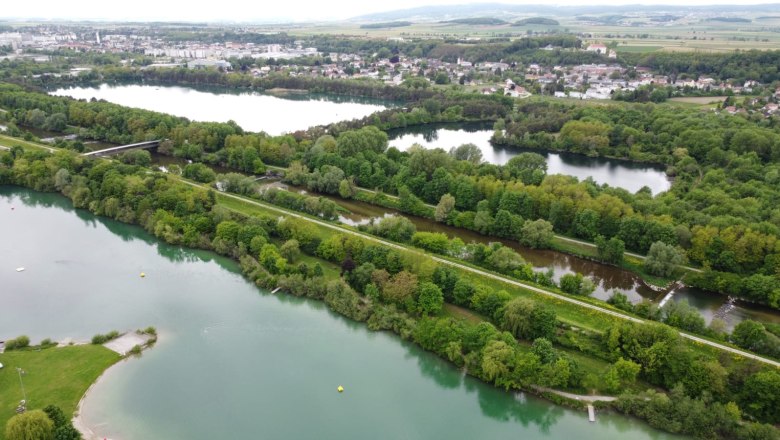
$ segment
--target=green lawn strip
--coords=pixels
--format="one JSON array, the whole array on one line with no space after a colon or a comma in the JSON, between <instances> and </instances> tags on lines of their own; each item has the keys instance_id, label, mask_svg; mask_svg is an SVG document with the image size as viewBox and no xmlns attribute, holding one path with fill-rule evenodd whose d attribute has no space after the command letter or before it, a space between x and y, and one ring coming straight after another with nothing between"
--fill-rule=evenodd
<instances>
[{"instance_id":1,"label":"green lawn strip","mask_svg":"<svg viewBox=\"0 0 780 440\"><path fill-rule=\"evenodd\" d=\"M51 151L53 148L17 138L4 135L0 135L0 145L10 148L16 146L20 146L25 148L29 148L37 150L42 150Z\"/></svg>"},{"instance_id":2,"label":"green lawn strip","mask_svg":"<svg viewBox=\"0 0 780 440\"><path fill-rule=\"evenodd\" d=\"M28 402L28 410L41 409L50 404L58 405L66 414L73 414L76 410L79 401L90 386L109 367L121 359L120 355L102 346L91 344L39 350L34 349L18 351L10 351L0 354L0 362L5 366L0 371L0 439L4 439L4 428L6 423L15 413L15 409L23 397L17 367L21 368L24 372L22 379Z\"/></svg>"},{"instance_id":3,"label":"green lawn strip","mask_svg":"<svg viewBox=\"0 0 780 440\"><path fill-rule=\"evenodd\" d=\"M463 272L462 276L466 276L480 283L497 290L505 290L514 296L523 296L549 303L556 311L563 322L576 326L600 332L605 330L617 319L591 309L585 309L577 305L560 300L485 276L471 272ZM218 194L217 198L220 204L228 208L247 215L280 215L275 212L253 204L239 200L223 194ZM604 308L608 308L623 313L602 301L586 297L572 296L557 291L553 292L566 296ZM469 263L464 261L436 254L436 257L474 268L486 272L492 271ZM329 236L333 231L320 225L315 225L321 237ZM398 244L404 247L410 252L432 256L431 254L404 244ZM355 230L352 228L344 227L344 229ZM299 213L305 217L309 216ZM519 282L525 281L515 280Z\"/></svg>"},{"instance_id":4,"label":"green lawn strip","mask_svg":"<svg viewBox=\"0 0 780 440\"><path fill-rule=\"evenodd\" d=\"M442 316L463 320L470 324L477 324L484 321L489 321L488 319L474 311L449 303L444 303L442 311Z\"/></svg>"}]
</instances>

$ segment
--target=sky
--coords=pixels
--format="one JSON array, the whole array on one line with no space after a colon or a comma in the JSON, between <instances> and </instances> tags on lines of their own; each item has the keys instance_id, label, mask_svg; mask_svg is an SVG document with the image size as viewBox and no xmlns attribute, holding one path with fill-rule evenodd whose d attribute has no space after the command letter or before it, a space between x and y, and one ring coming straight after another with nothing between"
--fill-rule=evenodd
<instances>
[{"instance_id":1,"label":"sky","mask_svg":"<svg viewBox=\"0 0 780 440\"><path fill-rule=\"evenodd\" d=\"M0 18L81 19L116 20L120 21L137 20L182 21L311 21L343 19L370 13L432 5L443 5L463 3L485 3L583 5L582 1L563 0L551 2L543 0L477 0L468 2L453 0L395 0L389 2L366 0L290 0L286 1L264 0L224 0L217 1L193 0L178 2L162 0L134 0L118 2L102 0L37 0L32 2L5 0L0 12ZM772 3L772 1L736 0L592 0L587 3L602 5L644 4L705 5L712 4L749 4Z\"/></svg>"}]
</instances>

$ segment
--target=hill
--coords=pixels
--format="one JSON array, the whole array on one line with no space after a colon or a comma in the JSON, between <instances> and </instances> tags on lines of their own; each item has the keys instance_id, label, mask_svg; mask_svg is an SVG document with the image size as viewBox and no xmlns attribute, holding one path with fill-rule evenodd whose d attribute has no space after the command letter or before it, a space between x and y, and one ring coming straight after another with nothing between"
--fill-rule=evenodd
<instances>
[{"instance_id":1,"label":"hill","mask_svg":"<svg viewBox=\"0 0 780 440\"><path fill-rule=\"evenodd\" d=\"M545 25L558 26L560 23L556 20L548 18L540 17L531 17L529 18L522 19L514 23L513 26L538 25Z\"/></svg>"},{"instance_id":2,"label":"hill","mask_svg":"<svg viewBox=\"0 0 780 440\"><path fill-rule=\"evenodd\" d=\"M392 22L385 22L364 24L359 27L362 29L371 29L390 28L403 27L412 25L414 23L407 21L394 21Z\"/></svg>"},{"instance_id":3,"label":"hill","mask_svg":"<svg viewBox=\"0 0 780 440\"><path fill-rule=\"evenodd\" d=\"M495 18L489 17L476 17L472 18L466 18L443 21L442 23L462 24L471 25L500 25L507 24L507 22L503 20Z\"/></svg>"}]
</instances>

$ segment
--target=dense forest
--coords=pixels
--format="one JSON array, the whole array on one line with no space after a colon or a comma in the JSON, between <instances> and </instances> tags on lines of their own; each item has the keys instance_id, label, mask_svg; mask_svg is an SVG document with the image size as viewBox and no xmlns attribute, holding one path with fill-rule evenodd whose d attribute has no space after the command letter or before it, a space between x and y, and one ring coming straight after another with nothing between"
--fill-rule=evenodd
<instances>
[{"instance_id":1,"label":"dense forest","mask_svg":"<svg viewBox=\"0 0 780 440\"><path fill-rule=\"evenodd\" d=\"M605 320L603 332L583 331L562 323L556 316L556 308L544 301L493 288L454 269L437 265L431 260L351 236L322 231L301 219L268 214L248 216L221 207L217 194L184 184L175 178L132 165L83 158L69 152L27 152L15 147L11 152L0 152L0 184L21 185L42 191L59 191L71 199L75 207L130 223L137 223L165 242L207 249L238 259L246 276L261 286L279 286L291 294L324 300L334 311L367 324L371 329L392 331L445 358L475 376L504 388L532 390L536 385L575 390L586 388L623 393L614 408L646 419L655 427L705 438L776 439L777 431L769 425L741 421L742 416L776 424L780 377L776 371L727 356L720 359L685 346L676 332L660 324L645 325ZM476 325L440 315L444 301L465 305L482 313L488 320ZM607 370L601 371L586 367L555 346L564 346L601 360ZM638 381L671 390L670 394L642 394ZM322 265L327 261L341 266L341 278L325 277ZM303 263L299 258L302 252L320 259L321 263ZM566 400L549 394L558 401Z\"/></svg>"},{"instance_id":2,"label":"dense forest","mask_svg":"<svg viewBox=\"0 0 780 440\"><path fill-rule=\"evenodd\" d=\"M708 76L722 80L734 79L737 83L743 83L748 80L753 80L768 84L780 80L780 69L776 66L780 65L780 50L768 51L753 50L745 51L737 51L722 53L698 52L656 52L649 54L633 54L625 53L620 55L626 64L647 67L660 74L671 76L675 78L685 75L695 78L702 76Z\"/></svg>"},{"instance_id":3,"label":"dense forest","mask_svg":"<svg viewBox=\"0 0 780 440\"><path fill-rule=\"evenodd\" d=\"M356 185L398 195L403 199L398 208L413 214L434 217L434 212L423 203L441 204L445 195L454 198L454 205L437 220L485 234L521 240L520 224L540 219L549 222L556 232L594 241L598 238L620 240L626 249L646 253L657 242L677 247L690 261L706 268L704 274L688 275L687 282L696 286L741 297L775 307L780 306L780 220L777 159L780 155L780 136L771 122L654 105L577 106L527 102L511 114L502 97L457 94L426 100L410 111L388 111L357 121L277 137L247 133L234 124L192 123L184 119L100 102L84 102L27 92L15 86L3 86L0 104L10 109L13 121L35 126L79 126L86 137L122 143L150 139L169 139L160 151L185 158L253 172L257 162L294 167L306 183L316 173L327 175L323 167L331 167ZM387 147L386 134L356 127L372 123L384 129L414 123L497 118L497 142L524 147L565 150L585 154L661 162L667 164L676 181L670 191L654 197L648 191L630 192L564 176L547 176L544 158L531 153L521 154L502 167L482 162L480 152L467 146L453 151L415 149L403 153ZM331 193L338 192L338 183L324 186Z\"/></svg>"}]
</instances>

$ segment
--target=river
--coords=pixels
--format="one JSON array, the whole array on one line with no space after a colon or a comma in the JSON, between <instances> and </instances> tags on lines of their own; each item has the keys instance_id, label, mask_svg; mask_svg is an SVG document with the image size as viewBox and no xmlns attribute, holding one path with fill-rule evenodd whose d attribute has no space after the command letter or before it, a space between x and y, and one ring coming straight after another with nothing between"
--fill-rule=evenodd
<instances>
[{"instance_id":1,"label":"river","mask_svg":"<svg viewBox=\"0 0 780 440\"><path fill-rule=\"evenodd\" d=\"M390 145L404 151L413 145L418 144L426 148L441 148L447 151L462 144L471 143L480 148L484 160L490 163L501 165L505 164L513 157L524 152L534 152L547 158L548 174L561 174L574 176L581 180L591 177L595 182L625 189L633 193L646 186L655 194L668 190L672 184L666 175L664 167L622 160L590 157L572 153L559 153L494 145L490 141L493 131L489 125L481 124L440 124L414 127L390 131Z\"/></svg>"},{"instance_id":2,"label":"river","mask_svg":"<svg viewBox=\"0 0 780 440\"><path fill-rule=\"evenodd\" d=\"M98 87L76 87L54 90L51 94L59 96L68 96L78 99L101 99L117 104L171 114L197 121L221 122L234 121L245 130L278 135L315 126L364 117L372 113L387 108L386 103L374 100L317 94L287 95L283 97L248 91L230 94L228 89L220 89L216 92L176 86L128 85L113 85L103 84Z\"/></svg>"},{"instance_id":3,"label":"river","mask_svg":"<svg viewBox=\"0 0 780 440\"><path fill-rule=\"evenodd\" d=\"M245 129L278 133L365 115L384 107L379 102L334 96L303 94L282 98L251 92L235 92L224 88L196 89L181 87L143 85L125 85L111 86L104 84L96 88L73 88L56 90L54 94L86 99L94 97L125 105L141 107L201 120L235 120ZM591 177L597 182L636 191L647 185L655 195L669 188L671 184L662 168L650 165L612 159L594 158L576 154L533 151L547 157L549 174L567 174L583 179ZM553 269L556 280L565 274L575 272L589 276L598 284L593 297L606 300L616 289L626 293L634 303L644 298L660 301L665 292L658 293L647 287L636 275L624 270L553 251L528 249L511 242L506 242L539 270ZM484 159L501 165L520 152L531 150L509 149L492 145L489 141L493 131L484 124L441 124L390 131L390 145L405 149L417 142L427 148L440 147L446 149L466 143L473 143L481 149ZM725 297L685 287L674 299L689 299L709 321L725 301ZM726 315L727 327L731 328L743 319L748 318L780 323L780 315L761 307L741 303ZM425 219L414 218L418 230L446 232L450 236L459 236L466 241L490 241L487 237L439 224ZM358 220L383 215L386 211L378 212L367 205L349 202ZM156 157L155 161L161 165L176 163L177 159ZM223 168L215 167L216 172L228 172ZM94 145L87 145L88 149L98 148ZM336 199L342 206L346 201Z\"/></svg>"},{"instance_id":4,"label":"river","mask_svg":"<svg viewBox=\"0 0 780 440\"><path fill-rule=\"evenodd\" d=\"M574 412L522 394L505 392L464 375L449 364L391 334L372 332L329 311L321 302L268 293L242 278L236 263L208 252L183 249L160 242L140 228L96 217L85 211L73 209L65 197L0 186L0 283L0 339L27 333L35 343L45 337L85 339L98 332L157 326L161 341L139 359L121 363L109 370L85 401L83 416L99 435L121 440L247 438L288 439L296 438L383 439L480 438L675 439L636 420L612 414L599 414L597 423L588 423L585 412ZM345 387L343 395L336 392L338 384ZM25 265L24 273L13 270Z\"/></svg>"},{"instance_id":5,"label":"river","mask_svg":"<svg viewBox=\"0 0 780 440\"><path fill-rule=\"evenodd\" d=\"M553 278L557 283L564 274L579 273L592 279L596 287L592 297L606 301L617 290L627 295L630 301L636 303L646 298L657 303L670 291L666 290L657 291L647 286L640 277L628 270L552 250L526 248L515 241L485 236L475 232L446 225L426 218L409 215L398 211L354 200L346 200L333 195L319 194L330 199L350 211L350 214L340 214L340 222L355 226L389 215L399 215L407 217L416 227L418 231L446 233L450 238L459 237L466 243L475 242L483 243L500 242L516 251L538 271L553 270ZM686 286L676 289L672 299L676 301L686 301L700 312L708 324L712 321L718 311L727 301L727 297L716 293ZM729 311L720 318L726 322L726 328L730 330L740 322L747 319L780 324L780 313L766 307L738 300ZM292 190L301 190L293 186Z\"/></svg>"}]
</instances>

